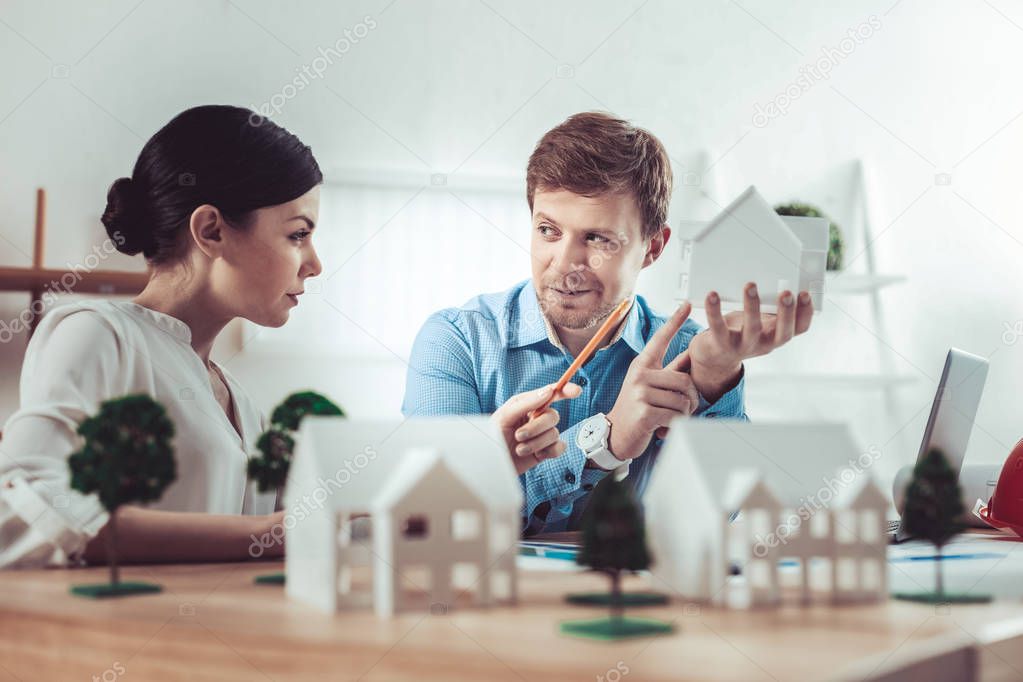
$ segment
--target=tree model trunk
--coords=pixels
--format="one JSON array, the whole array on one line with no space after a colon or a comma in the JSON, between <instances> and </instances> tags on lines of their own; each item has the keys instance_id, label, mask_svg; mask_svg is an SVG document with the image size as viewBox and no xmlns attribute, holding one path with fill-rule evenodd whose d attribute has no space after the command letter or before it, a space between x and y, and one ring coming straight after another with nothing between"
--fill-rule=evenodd
<instances>
[{"instance_id":1,"label":"tree model trunk","mask_svg":"<svg viewBox=\"0 0 1023 682\"><path fill-rule=\"evenodd\" d=\"M119 567L117 557L117 538L116 511L110 514L110 518L108 523L107 544L107 555L111 578L111 584L116 587L119 582Z\"/></svg>"},{"instance_id":2,"label":"tree model trunk","mask_svg":"<svg viewBox=\"0 0 1023 682\"><path fill-rule=\"evenodd\" d=\"M614 570L610 572L612 585L611 596L611 614L613 619L616 623L620 623L624 610L622 602L622 596L620 582L621 570Z\"/></svg>"}]
</instances>

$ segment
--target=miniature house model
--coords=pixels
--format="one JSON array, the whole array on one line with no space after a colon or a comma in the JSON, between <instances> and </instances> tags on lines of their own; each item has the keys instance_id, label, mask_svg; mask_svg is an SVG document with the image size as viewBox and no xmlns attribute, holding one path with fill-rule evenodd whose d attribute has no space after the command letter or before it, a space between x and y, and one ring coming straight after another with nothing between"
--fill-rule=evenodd
<instances>
[{"instance_id":1,"label":"miniature house model","mask_svg":"<svg viewBox=\"0 0 1023 682\"><path fill-rule=\"evenodd\" d=\"M872 455L859 453L844 424L764 424L680 419L673 425L644 497L648 534L656 561L652 571L658 583L669 586L686 599L720 605L768 606L782 602L779 561L799 572L797 584L800 603L808 603L818 594L835 603L873 601L887 597L885 518L889 503L865 468L873 463Z\"/></svg>"},{"instance_id":2,"label":"miniature house model","mask_svg":"<svg viewBox=\"0 0 1023 682\"><path fill-rule=\"evenodd\" d=\"M747 282L756 282L763 312L775 312L777 296L785 289L811 292L815 312L822 310L828 246L828 220L821 218L779 216L754 187L750 187L682 245L683 271L681 277L681 296L699 307L710 291L717 291L721 298L723 310L741 310L743 306L743 290Z\"/></svg>"},{"instance_id":3,"label":"miniature house model","mask_svg":"<svg viewBox=\"0 0 1023 682\"><path fill-rule=\"evenodd\" d=\"M327 612L372 606L382 618L405 610L445 610L464 600L480 605L515 602L517 588L515 562L522 498L520 484L506 452L503 438L487 418L441 418L359 422L337 417L308 417L302 422L284 496L286 510L295 520L287 527L286 588L288 595Z\"/></svg>"}]
</instances>

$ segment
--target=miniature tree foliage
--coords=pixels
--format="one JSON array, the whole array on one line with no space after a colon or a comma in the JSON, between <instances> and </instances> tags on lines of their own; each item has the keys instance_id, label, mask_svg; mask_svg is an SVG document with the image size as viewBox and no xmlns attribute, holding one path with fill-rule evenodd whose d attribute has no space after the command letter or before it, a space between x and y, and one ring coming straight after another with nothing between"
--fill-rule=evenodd
<instances>
[{"instance_id":1,"label":"miniature tree foliage","mask_svg":"<svg viewBox=\"0 0 1023 682\"><path fill-rule=\"evenodd\" d=\"M907 533L915 537L926 540L934 544L939 555L943 546L953 537L964 529L960 519L964 510L956 474L941 451L937 449L930 449L922 461L915 465L911 480L906 489L905 504L902 516L902 524ZM936 594L943 594L942 561L936 561Z\"/></svg>"},{"instance_id":2,"label":"miniature tree foliage","mask_svg":"<svg viewBox=\"0 0 1023 682\"><path fill-rule=\"evenodd\" d=\"M265 492L283 486L286 480L295 440L285 431L276 427L272 427L261 435L257 442L257 448L261 455L248 460L247 473L249 478L257 481L259 492Z\"/></svg>"},{"instance_id":3,"label":"miniature tree foliage","mask_svg":"<svg viewBox=\"0 0 1023 682\"><path fill-rule=\"evenodd\" d=\"M619 618L622 612L620 581L622 571L636 572L650 567L651 559L646 543L643 519L629 486L612 475L608 475L600 481L592 492L582 520L582 545L575 561L593 570L606 573L612 581L612 614Z\"/></svg>"},{"instance_id":4,"label":"miniature tree foliage","mask_svg":"<svg viewBox=\"0 0 1023 682\"><path fill-rule=\"evenodd\" d=\"M303 417L307 415L332 416L345 416L343 410L323 395L310 391L304 391L289 395L273 412L271 416L272 425L278 426L289 431L297 431Z\"/></svg>"},{"instance_id":5,"label":"miniature tree foliage","mask_svg":"<svg viewBox=\"0 0 1023 682\"><path fill-rule=\"evenodd\" d=\"M116 546L116 511L123 504L136 503L145 504L159 499L167 488L176 478L176 464L171 440L174 434L174 427L161 404L146 395L132 395L103 402L98 413L82 422L76 432L85 439L82 447L70 456L71 488L85 494L97 494L100 502L110 514L107 536L112 585L119 582Z\"/></svg>"},{"instance_id":6,"label":"miniature tree foliage","mask_svg":"<svg viewBox=\"0 0 1023 682\"><path fill-rule=\"evenodd\" d=\"M829 219L829 242L826 265L826 270L831 271L841 270L843 263L844 242L840 227L818 208L810 204L799 202L789 202L791 203L775 206L776 214L787 216L818 217Z\"/></svg>"},{"instance_id":7,"label":"miniature tree foliage","mask_svg":"<svg viewBox=\"0 0 1023 682\"><path fill-rule=\"evenodd\" d=\"M310 391L293 393L272 412L270 428L261 435L257 442L257 448L260 454L250 459L247 466L248 477L256 481L260 492L266 492L283 486L286 481L295 443L292 434L297 431L303 418L308 415L335 416L344 416L344 411L323 395Z\"/></svg>"}]
</instances>

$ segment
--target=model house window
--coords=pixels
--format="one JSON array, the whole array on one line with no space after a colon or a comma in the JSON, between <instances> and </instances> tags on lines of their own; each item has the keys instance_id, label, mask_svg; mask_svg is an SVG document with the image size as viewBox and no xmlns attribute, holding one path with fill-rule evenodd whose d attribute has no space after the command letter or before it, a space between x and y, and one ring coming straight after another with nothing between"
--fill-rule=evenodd
<instances>
[{"instance_id":1,"label":"model house window","mask_svg":"<svg viewBox=\"0 0 1023 682\"><path fill-rule=\"evenodd\" d=\"M879 516L877 512L873 510L864 510L859 513L860 526L859 530L860 538L863 542L867 542L871 543L879 541L881 533Z\"/></svg>"},{"instance_id":2,"label":"model house window","mask_svg":"<svg viewBox=\"0 0 1023 682\"><path fill-rule=\"evenodd\" d=\"M857 519L855 512L848 510L842 510L834 515L835 531L835 538L837 542L844 544L849 544L855 542L858 536Z\"/></svg>"},{"instance_id":3,"label":"model house window","mask_svg":"<svg viewBox=\"0 0 1023 682\"><path fill-rule=\"evenodd\" d=\"M429 525L427 517L423 515L410 515L405 521L402 527L402 536L406 539L423 539L427 537Z\"/></svg>"},{"instance_id":4,"label":"model house window","mask_svg":"<svg viewBox=\"0 0 1023 682\"><path fill-rule=\"evenodd\" d=\"M837 576L837 584L834 588L840 591L847 591L857 589L857 560L850 558L839 558L837 564L836 570Z\"/></svg>"},{"instance_id":5,"label":"model house window","mask_svg":"<svg viewBox=\"0 0 1023 682\"><path fill-rule=\"evenodd\" d=\"M503 521L496 521L491 524L489 529L490 537L490 548L492 552L499 552L511 545L514 541L513 533L511 524Z\"/></svg>"},{"instance_id":6,"label":"model house window","mask_svg":"<svg viewBox=\"0 0 1023 682\"><path fill-rule=\"evenodd\" d=\"M457 541L468 541L478 539L481 534L481 516L479 512L475 510L462 509L464 510L457 510L452 513L452 538Z\"/></svg>"},{"instance_id":7,"label":"model house window","mask_svg":"<svg viewBox=\"0 0 1023 682\"><path fill-rule=\"evenodd\" d=\"M767 537L775 530L772 526L771 515L769 511L761 508L749 510L749 527L753 537Z\"/></svg>"},{"instance_id":8,"label":"model house window","mask_svg":"<svg viewBox=\"0 0 1023 682\"><path fill-rule=\"evenodd\" d=\"M829 522L828 515L823 510L819 510L811 516L809 520L810 528L810 534L815 538L827 538L829 530Z\"/></svg>"}]
</instances>

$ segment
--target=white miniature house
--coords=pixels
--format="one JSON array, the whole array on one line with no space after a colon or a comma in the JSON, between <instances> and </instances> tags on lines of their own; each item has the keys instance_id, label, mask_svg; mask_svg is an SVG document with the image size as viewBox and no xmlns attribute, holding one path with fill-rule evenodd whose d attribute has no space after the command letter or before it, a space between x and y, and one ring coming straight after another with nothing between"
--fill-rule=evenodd
<instances>
[{"instance_id":1,"label":"white miniature house","mask_svg":"<svg viewBox=\"0 0 1023 682\"><path fill-rule=\"evenodd\" d=\"M795 581L800 602L808 604L816 594L836 603L875 601L887 597L885 518L889 503L867 470L875 462L872 454L858 452L845 424L767 424L679 419L673 425L644 496L647 531L655 561L652 570L655 585L667 586L683 598L717 605L770 606L784 601L779 562L799 574ZM730 577L737 567L742 576Z\"/></svg>"},{"instance_id":2,"label":"white miniature house","mask_svg":"<svg viewBox=\"0 0 1023 682\"><path fill-rule=\"evenodd\" d=\"M682 245L682 272L680 282L681 298L691 301L694 306L702 306L706 296L711 290L719 292L723 310L742 310L744 286L751 281L757 284L762 312L775 312L777 296L785 289L810 292L816 312L822 311L828 242L828 220L821 218L779 216L754 187L750 186Z\"/></svg>"},{"instance_id":3,"label":"white miniature house","mask_svg":"<svg viewBox=\"0 0 1023 682\"><path fill-rule=\"evenodd\" d=\"M763 545L761 551L752 551L760 548L756 541L777 524L781 515L782 505L766 483L763 476L753 469L740 469L732 472L727 479L721 500L718 520L722 527L724 553L720 554L723 561L718 568L723 576L731 573L734 564L742 567L750 606L771 606L780 602L777 555L779 547ZM750 523L734 523L734 510L739 510Z\"/></svg>"},{"instance_id":4,"label":"white miniature house","mask_svg":"<svg viewBox=\"0 0 1023 682\"><path fill-rule=\"evenodd\" d=\"M286 587L288 595L325 611L372 607L381 618L409 610L445 610L466 600L477 606L514 602L517 595L515 562L522 501L521 488L500 434L487 418L436 418L399 421L353 421L337 417L309 417L302 422L284 496L286 513L296 518L287 528Z\"/></svg>"}]
</instances>

